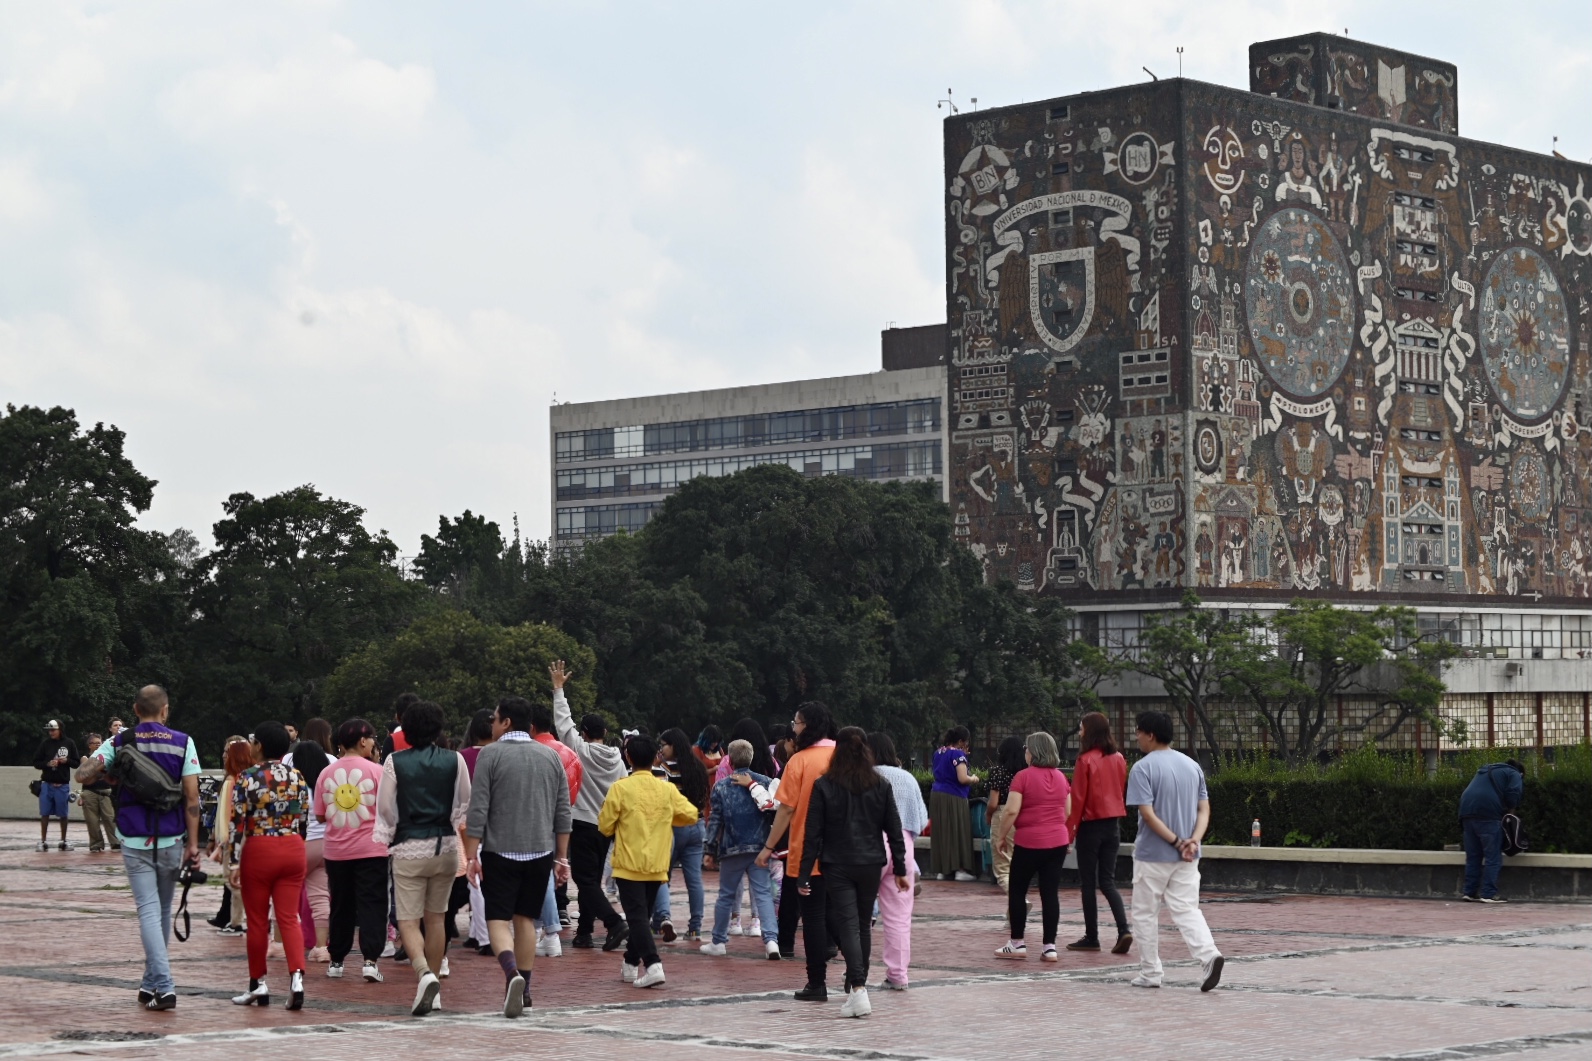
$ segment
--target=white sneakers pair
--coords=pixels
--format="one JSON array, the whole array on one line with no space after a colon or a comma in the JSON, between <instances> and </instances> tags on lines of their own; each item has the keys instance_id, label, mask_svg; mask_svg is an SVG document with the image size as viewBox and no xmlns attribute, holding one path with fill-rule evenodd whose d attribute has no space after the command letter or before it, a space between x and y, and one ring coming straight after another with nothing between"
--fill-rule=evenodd
<instances>
[{"instance_id":1,"label":"white sneakers pair","mask_svg":"<svg viewBox=\"0 0 1592 1061\"><path fill-rule=\"evenodd\" d=\"M841 1015L846 1017L857 1018L867 1017L871 1013L871 1002L869 998L867 989L863 987L855 987L848 993L841 1009Z\"/></svg>"},{"instance_id":2,"label":"white sneakers pair","mask_svg":"<svg viewBox=\"0 0 1592 1061\"><path fill-rule=\"evenodd\" d=\"M561 957L563 953L561 938L558 933L547 933L539 931L535 952L537 957L546 957L550 958Z\"/></svg>"},{"instance_id":3,"label":"white sneakers pair","mask_svg":"<svg viewBox=\"0 0 1592 1061\"><path fill-rule=\"evenodd\" d=\"M640 966L634 966L622 960L622 978L624 982L630 983L637 988L648 988L665 983L665 974L660 961L648 965L643 972Z\"/></svg>"},{"instance_id":4,"label":"white sneakers pair","mask_svg":"<svg viewBox=\"0 0 1592 1061\"><path fill-rule=\"evenodd\" d=\"M727 935L734 936L743 935L757 937L762 935L761 920L754 916L743 930L740 915L732 917L727 931Z\"/></svg>"}]
</instances>

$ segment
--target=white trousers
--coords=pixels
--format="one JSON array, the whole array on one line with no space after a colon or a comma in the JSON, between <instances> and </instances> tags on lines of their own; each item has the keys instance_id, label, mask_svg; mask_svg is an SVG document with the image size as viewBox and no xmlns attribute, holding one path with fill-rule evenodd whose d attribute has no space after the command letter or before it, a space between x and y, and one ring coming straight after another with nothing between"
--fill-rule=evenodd
<instances>
[{"instance_id":1,"label":"white trousers","mask_svg":"<svg viewBox=\"0 0 1592 1061\"><path fill-rule=\"evenodd\" d=\"M1135 860L1132 893L1132 914L1135 942L1139 948L1141 975L1158 983L1162 980L1163 969L1158 950L1159 911L1164 903L1192 956L1204 964L1219 954L1208 926L1199 908L1200 877L1197 862L1148 862Z\"/></svg>"},{"instance_id":2,"label":"white trousers","mask_svg":"<svg viewBox=\"0 0 1592 1061\"><path fill-rule=\"evenodd\" d=\"M470 894L470 930L469 935L479 944L489 943L485 912L484 897L478 884L472 882L469 886Z\"/></svg>"}]
</instances>

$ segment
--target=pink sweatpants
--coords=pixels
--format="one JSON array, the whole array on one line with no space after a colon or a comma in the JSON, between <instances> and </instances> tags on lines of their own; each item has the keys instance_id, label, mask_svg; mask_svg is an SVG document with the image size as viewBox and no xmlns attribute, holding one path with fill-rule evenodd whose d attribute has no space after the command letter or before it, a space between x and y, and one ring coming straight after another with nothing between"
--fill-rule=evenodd
<instances>
[{"instance_id":1,"label":"pink sweatpants","mask_svg":"<svg viewBox=\"0 0 1592 1061\"><path fill-rule=\"evenodd\" d=\"M884 936L883 958L888 978L896 984L907 985L911 953L911 924L914 905L914 891L910 888L903 892L896 887L894 868L887 863L882 872L882 880L878 896L879 914ZM918 874L915 853L915 837L912 833L903 831L911 878L915 885Z\"/></svg>"}]
</instances>

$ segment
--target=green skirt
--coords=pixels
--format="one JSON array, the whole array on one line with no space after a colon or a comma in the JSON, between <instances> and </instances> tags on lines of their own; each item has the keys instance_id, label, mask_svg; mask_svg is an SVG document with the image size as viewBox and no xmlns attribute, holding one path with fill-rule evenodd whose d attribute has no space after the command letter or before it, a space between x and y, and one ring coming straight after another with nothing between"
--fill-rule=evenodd
<instances>
[{"instance_id":1,"label":"green skirt","mask_svg":"<svg viewBox=\"0 0 1592 1061\"><path fill-rule=\"evenodd\" d=\"M974 874L979 873L979 864L974 853L970 804L967 799L940 792L931 792L929 802L930 818L932 823L930 869L935 874L952 874L959 870Z\"/></svg>"}]
</instances>

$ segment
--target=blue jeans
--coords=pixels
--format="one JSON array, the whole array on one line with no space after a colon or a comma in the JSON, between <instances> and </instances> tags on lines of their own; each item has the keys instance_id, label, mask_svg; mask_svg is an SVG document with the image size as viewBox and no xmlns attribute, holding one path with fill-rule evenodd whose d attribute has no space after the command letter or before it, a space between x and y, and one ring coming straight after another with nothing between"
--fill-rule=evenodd
<instances>
[{"instance_id":1,"label":"blue jeans","mask_svg":"<svg viewBox=\"0 0 1592 1061\"><path fill-rule=\"evenodd\" d=\"M682 867L689 903L689 931L700 932L704 914L705 900L702 879L702 867L704 843L704 827L698 822L690 825L674 827L671 865L678 864ZM654 927L670 918L670 898L667 880L659 889L653 912Z\"/></svg>"},{"instance_id":2,"label":"blue jeans","mask_svg":"<svg viewBox=\"0 0 1592 1061\"><path fill-rule=\"evenodd\" d=\"M1466 856L1464 883L1464 894L1473 896L1496 897L1497 883L1502 863L1502 824L1500 820L1466 818L1462 820L1463 832L1463 844Z\"/></svg>"},{"instance_id":3,"label":"blue jeans","mask_svg":"<svg viewBox=\"0 0 1592 1061\"><path fill-rule=\"evenodd\" d=\"M722 857L719 861L719 888L715 911L715 922L712 933L712 943L727 943L729 922L739 905L739 891L743 876L750 884L753 907L760 922L764 941L778 941L777 917L775 913L771 875L768 868L756 866L757 852Z\"/></svg>"},{"instance_id":4,"label":"blue jeans","mask_svg":"<svg viewBox=\"0 0 1592 1061\"><path fill-rule=\"evenodd\" d=\"M141 938L146 961L140 989L159 995L173 992L174 986L168 954L173 896L182 861L184 846L179 842L157 850L135 849L124 842L122 848L124 867L138 911Z\"/></svg>"}]
</instances>

